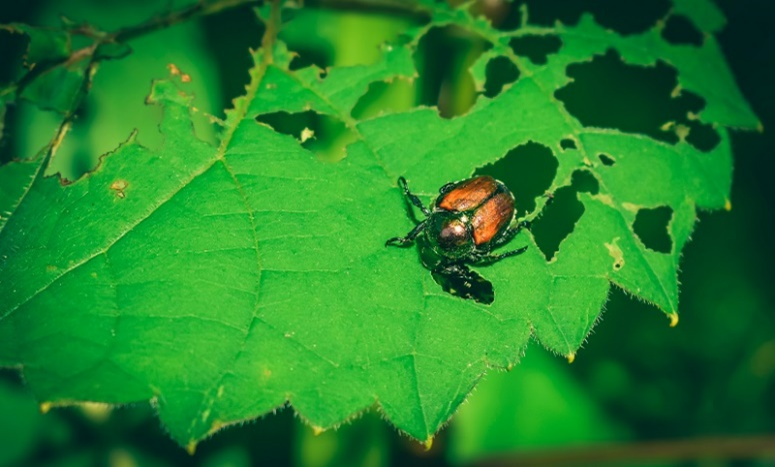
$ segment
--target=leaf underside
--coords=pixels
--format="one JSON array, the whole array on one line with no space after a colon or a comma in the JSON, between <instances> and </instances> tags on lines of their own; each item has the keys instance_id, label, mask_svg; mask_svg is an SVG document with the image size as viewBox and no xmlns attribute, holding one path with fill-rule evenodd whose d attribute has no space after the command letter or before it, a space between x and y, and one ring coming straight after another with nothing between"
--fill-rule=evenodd
<instances>
[{"instance_id":1,"label":"leaf underside","mask_svg":"<svg viewBox=\"0 0 775 467\"><path fill-rule=\"evenodd\" d=\"M701 47L668 44L656 29L625 37L604 29L586 15L577 26L531 27L503 33L464 11L430 3L431 23L406 32L410 40L383 47L381 60L373 65L329 69L324 79L315 66L289 72L290 53L279 40L256 52L246 93L227 114L218 147L198 140L192 132L190 100L175 79L155 82L148 102L163 107L164 145L155 151L144 147L133 136L104 159L98 169L68 186L25 165L22 170L33 183L1 194L0 273L0 366L19 366L39 399L59 403L90 400L118 403L155 399L162 420L178 443L191 444L227 424L258 417L288 402L313 426L331 428L377 402L390 422L416 439L427 440L447 421L488 368L511 368L532 335L551 351L572 357L597 321L612 283L674 316L678 310L677 262L695 223L697 209L720 209L729 203L731 154L727 127L754 128L759 124L738 91L714 38L708 35ZM553 149L559 164L550 191L570 184L573 171L586 169L599 181L599 193L578 195L585 211L553 260L547 262L528 231L511 243L531 246L525 254L481 270L494 287L497 299L489 307L442 292L413 250L383 247L385 239L411 229L395 179L403 174L427 203L441 184L471 176L475 169L532 140ZM582 125L553 94L570 82L565 68L605 53L612 48L628 63L653 67L659 59L677 68L679 86L707 99L699 121L714 125L722 141L706 153L683 141L671 145L642 135ZM443 120L434 108L419 108L358 121L350 114L372 82L415 77L413 54L420 37L432 27L452 24L478 35L493 44L486 57L505 57L520 68L519 80L492 99L481 96L467 115ZM293 138L256 121L257 116L279 111L294 113L311 110L343 122L356 137L339 163L322 162ZM651 251L632 232L638 209L670 206L670 253ZM514 55L508 40L527 33L558 35L563 46L541 66ZM680 11L709 34L720 22L704 13L705 1L679 1ZM0 166L0 177L13 178L17 165ZM617 161L609 168L597 158L603 152ZM572 139L577 149L561 150L562 139Z\"/></svg>"}]
</instances>

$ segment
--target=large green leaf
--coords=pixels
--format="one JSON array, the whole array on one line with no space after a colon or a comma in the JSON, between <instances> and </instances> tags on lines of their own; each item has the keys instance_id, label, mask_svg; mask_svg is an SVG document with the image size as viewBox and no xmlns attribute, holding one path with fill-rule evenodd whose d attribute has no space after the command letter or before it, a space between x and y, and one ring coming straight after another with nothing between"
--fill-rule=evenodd
<instances>
[{"instance_id":1,"label":"large green leaf","mask_svg":"<svg viewBox=\"0 0 775 467\"><path fill-rule=\"evenodd\" d=\"M432 4L430 24L407 32L408 40L383 47L381 60L371 65L330 68L324 78L315 66L290 72L291 54L275 39L271 22L262 49L255 53L250 85L226 117L217 147L197 139L191 131L190 98L175 79L155 82L148 102L163 107L163 147L152 150L138 144L135 135L102 160L100 168L68 186L39 173L0 234L0 365L23 365L26 379L40 399L57 403L86 400L121 403L154 398L161 418L176 440L188 445L227 424L258 417L289 401L300 415L317 428L331 428L378 401L387 419L418 440L428 439L446 422L488 368L514 366L532 333L547 348L572 358L597 320L612 282L676 318L678 309L677 261L696 221L696 208L720 208L728 203L731 163L727 126L754 127L758 122L739 95L713 39L697 50L666 44L655 30L625 39L601 28L587 17L576 26L499 32L463 11ZM488 306L445 293L411 250L383 247L386 239L411 229L395 178L404 174L427 202L444 182L461 179L531 140L553 149L559 165L550 190L569 185L574 172L585 169L599 181L599 193L578 195L585 211L553 259L547 262L528 231L511 243L530 246L527 253L480 270L495 287L496 300ZM701 121L718 125L721 143L704 153L682 140L673 146L638 134L583 126L553 94L569 82L565 67L615 48L627 61L652 65L660 57L675 65L682 86L708 99ZM428 28L453 23L493 43L488 56L505 56L519 68L520 78L493 99L481 97L466 115L443 120L433 108L420 108L359 121L350 114L372 82L414 77L413 50ZM355 136L341 162L322 162L295 139L255 120L260 115L279 111L293 113L311 110L340 120ZM632 231L640 208L672 207L669 254L649 250ZM559 34L564 46L542 66L523 61L506 45L512 35ZM597 161L601 152L617 160L612 167ZM577 148L561 150L561 139L574 139ZM718 73L700 72L701 60Z\"/></svg>"}]
</instances>

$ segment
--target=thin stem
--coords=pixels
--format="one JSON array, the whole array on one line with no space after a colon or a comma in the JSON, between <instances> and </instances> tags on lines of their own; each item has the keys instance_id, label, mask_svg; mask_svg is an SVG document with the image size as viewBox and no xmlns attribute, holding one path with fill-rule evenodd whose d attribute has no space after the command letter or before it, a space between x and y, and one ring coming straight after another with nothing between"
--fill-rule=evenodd
<instances>
[{"instance_id":1,"label":"thin stem","mask_svg":"<svg viewBox=\"0 0 775 467\"><path fill-rule=\"evenodd\" d=\"M247 5L258 5L262 2L259 0L217 0L210 2L200 2L180 10L170 12L166 15L154 18L145 23L121 29L107 36L108 40L106 41L125 42L155 31L163 29L197 17L204 17L231 9Z\"/></svg>"},{"instance_id":2,"label":"thin stem","mask_svg":"<svg viewBox=\"0 0 775 467\"><path fill-rule=\"evenodd\" d=\"M775 436L771 435L745 437L709 437L689 439L653 441L615 445L604 445L573 448L559 448L510 454L480 462L475 465L491 467L512 465L527 466L594 465L609 463L656 461L679 461L709 459L747 459L768 458L775 459Z\"/></svg>"}]
</instances>

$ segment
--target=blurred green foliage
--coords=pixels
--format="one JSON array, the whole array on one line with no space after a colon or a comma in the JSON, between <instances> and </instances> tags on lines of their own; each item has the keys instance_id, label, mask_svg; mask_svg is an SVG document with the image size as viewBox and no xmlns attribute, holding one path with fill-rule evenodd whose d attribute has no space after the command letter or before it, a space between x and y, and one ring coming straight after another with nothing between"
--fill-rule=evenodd
<instances>
[{"instance_id":1,"label":"blurred green foliage","mask_svg":"<svg viewBox=\"0 0 775 467\"><path fill-rule=\"evenodd\" d=\"M731 211L700 215L702 221L685 250L681 276L681 323L673 330L657 311L615 289L601 322L573 364L532 347L523 362L508 373L492 373L484 379L448 429L442 432L430 451L394 433L375 413L366 414L340 429L316 436L287 410L254 422L218 433L190 456L168 439L152 414L154 409L144 404L107 411L94 407L53 409L42 416L14 370L0 372L0 465L283 465L389 465L465 463L539 447L720 435L775 433L775 266L772 240L775 236L775 191L770 180L775 139L767 130L764 134L734 134L736 159ZM95 165L95 157L113 148L137 127L151 147L159 116L155 108L142 105L148 89L124 84L147 81L164 74L167 63L174 63L193 77L197 107L217 115L247 82L245 57L223 58L257 44L259 39L237 26L251 14L245 9L181 25L132 41L133 61L104 62L84 108L57 157L58 169L74 178ZM766 52L775 49L772 4L720 1L729 23L719 39L742 89L767 129L775 127L775 89L775 56ZM304 19L324 39L300 57L322 66L369 61L375 47L363 36L390 37L408 20L321 11ZM58 12L110 29L135 23L163 10L157 2L40 1L0 11L0 23L54 24ZM464 112L473 100L475 84L449 80L458 67L472 65L466 50L453 63L437 53L439 75L432 83L388 85L371 89L373 102L390 101L400 109L448 95L453 105L445 107L453 116ZM0 160L29 155L50 137L56 116L22 105L9 114L8 125L16 138L4 140ZM597 19L610 27L633 28L628 19L642 16L625 9L617 13L600 2L607 14ZM763 460L737 464L721 460L709 465L765 465ZM454 43L459 39L452 33L429 40ZM530 10L537 22L545 19L541 5ZM19 49L21 44L3 37L6 50ZM367 99L359 112L370 113ZM284 37L291 44L304 38ZM558 14L574 14L569 6Z\"/></svg>"}]
</instances>

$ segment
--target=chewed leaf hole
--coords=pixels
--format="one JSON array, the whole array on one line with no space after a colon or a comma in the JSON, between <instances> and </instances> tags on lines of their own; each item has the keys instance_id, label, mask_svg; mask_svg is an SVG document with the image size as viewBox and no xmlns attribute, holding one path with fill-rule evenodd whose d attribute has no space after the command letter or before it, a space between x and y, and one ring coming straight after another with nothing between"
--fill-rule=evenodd
<instances>
[{"instance_id":1,"label":"chewed leaf hole","mask_svg":"<svg viewBox=\"0 0 775 467\"><path fill-rule=\"evenodd\" d=\"M494 301L494 289L492 284L475 271L469 270L463 275L452 275L432 272L432 276L435 282L442 287L444 291L452 295L465 299L469 299L481 303L489 305Z\"/></svg>"},{"instance_id":2,"label":"chewed leaf hole","mask_svg":"<svg viewBox=\"0 0 775 467\"><path fill-rule=\"evenodd\" d=\"M663 206L652 209L640 209L633 224L633 230L635 234L643 243L648 248L654 251L665 253L670 253L672 249L672 241L668 232L668 226L673 214L673 210L669 207Z\"/></svg>"},{"instance_id":3,"label":"chewed leaf hole","mask_svg":"<svg viewBox=\"0 0 775 467\"><path fill-rule=\"evenodd\" d=\"M641 2L614 0L598 0L590 3L594 5L590 9L598 23L604 27L609 28L623 35L637 34L642 33L654 26L658 20L664 17L672 6L672 2L668 0L652 0Z\"/></svg>"},{"instance_id":4,"label":"chewed leaf hole","mask_svg":"<svg viewBox=\"0 0 775 467\"><path fill-rule=\"evenodd\" d=\"M668 19L662 31L662 37L671 44L681 45L679 44L700 46L703 44L704 36L694 25L689 19L682 15L671 15Z\"/></svg>"},{"instance_id":5,"label":"chewed leaf hole","mask_svg":"<svg viewBox=\"0 0 775 467\"><path fill-rule=\"evenodd\" d=\"M322 70L325 70L331 63L331 53L327 53L324 49L317 49L296 47L294 51L294 56L289 65L289 69L293 71L315 65Z\"/></svg>"},{"instance_id":6,"label":"chewed leaf hole","mask_svg":"<svg viewBox=\"0 0 775 467\"><path fill-rule=\"evenodd\" d=\"M608 155L602 153L598 155L598 158L604 166L608 166L609 167L614 165L615 163L615 159Z\"/></svg>"},{"instance_id":7,"label":"chewed leaf hole","mask_svg":"<svg viewBox=\"0 0 775 467\"><path fill-rule=\"evenodd\" d=\"M508 58L504 56L498 56L489 61L486 67L486 78L484 94L486 96L492 98L499 94L505 85L515 82L519 76L519 72L515 64Z\"/></svg>"},{"instance_id":8,"label":"chewed leaf hole","mask_svg":"<svg viewBox=\"0 0 775 467\"><path fill-rule=\"evenodd\" d=\"M548 55L556 53L560 50L562 43L558 36L546 35L544 36L525 36L513 38L509 43L515 54L528 57L534 64L546 64Z\"/></svg>"},{"instance_id":9,"label":"chewed leaf hole","mask_svg":"<svg viewBox=\"0 0 775 467\"><path fill-rule=\"evenodd\" d=\"M599 193L599 183L592 173L589 170L575 170L572 175L571 186L578 192L585 192L594 195Z\"/></svg>"},{"instance_id":10,"label":"chewed leaf hole","mask_svg":"<svg viewBox=\"0 0 775 467\"><path fill-rule=\"evenodd\" d=\"M383 81L374 82L370 84L367 92L358 100L350 115L357 120L363 120L385 114L411 110L410 109L414 106L416 93L415 86L416 81L410 81L402 79L394 79L389 82Z\"/></svg>"},{"instance_id":11,"label":"chewed leaf hole","mask_svg":"<svg viewBox=\"0 0 775 467\"><path fill-rule=\"evenodd\" d=\"M568 138L561 140L560 144L562 149L564 150L571 149L575 149L577 148L576 144L574 140L569 138Z\"/></svg>"},{"instance_id":12,"label":"chewed leaf hole","mask_svg":"<svg viewBox=\"0 0 775 467\"><path fill-rule=\"evenodd\" d=\"M605 55L596 57L590 62L574 64L567 67L567 75L574 80L556 92L555 96L562 101L568 110L586 126L614 128L624 132L644 134L661 141L674 144L680 140L682 129L698 127L698 122L690 120L689 116L697 113L705 106L703 98L686 91L676 93L677 75L676 69L660 61L653 68L624 64L616 52L610 51ZM714 129L708 126L701 131L718 136ZM696 138L690 137L686 140L700 149Z\"/></svg>"},{"instance_id":13,"label":"chewed leaf hole","mask_svg":"<svg viewBox=\"0 0 775 467\"><path fill-rule=\"evenodd\" d=\"M494 163L483 166L476 171L474 175L489 175L503 182L511 190L515 197L519 217L534 210L536 206L536 198L543 195L550 187L559 165L551 150L547 147L537 143L531 142L524 145L518 146L508 152L505 156Z\"/></svg>"},{"instance_id":14,"label":"chewed leaf hole","mask_svg":"<svg viewBox=\"0 0 775 467\"><path fill-rule=\"evenodd\" d=\"M596 22L604 27L625 35L642 33L654 26L660 19L665 17L672 5L669 0L652 0L641 2L614 0L577 1L571 0L527 0L527 9L529 14L528 23L551 27L558 21L565 25L573 25L577 24L581 15L586 12L592 13ZM518 10L523 2L509 2L512 6L507 16L509 27L505 23L499 28L504 29L515 29L519 24Z\"/></svg>"},{"instance_id":15,"label":"chewed leaf hole","mask_svg":"<svg viewBox=\"0 0 775 467\"><path fill-rule=\"evenodd\" d=\"M720 143L721 139L717 131L713 127L712 125L702 123L696 120L688 122L689 132L686 141L698 149L705 152L709 152Z\"/></svg>"},{"instance_id":16,"label":"chewed leaf hole","mask_svg":"<svg viewBox=\"0 0 775 467\"><path fill-rule=\"evenodd\" d=\"M480 37L455 26L435 27L425 34L419 42L415 58L417 69L419 73L419 104L438 107L440 115L445 119L465 114L472 106L476 95L474 80L469 70L482 53L491 48L491 44Z\"/></svg>"},{"instance_id":17,"label":"chewed leaf hole","mask_svg":"<svg viewBox=\"0 0 775 467\"><path fill-rule=\"evenodd\" d=\"M315 153L321 160L332 161L338 161L344 157L344 148L356 139L356 135L342 122L338 119L311 111L306 111L298 113L276 112L257 116L256 120L271 127L276 131L296 138L303 147Z\"/></svg>"},{"instance_id":18,"label":"chewed leaf hole","mask_svg":"<svg viewBox=\"0 0 775 467\"><path fill-rule=\"evenodd\" d=\"M583 204L578 200L577 191L573 186L565 186L555 191L553 201L544 208L541 214L532 224L531 231L538 247L544 255L547 261L551 261L557 252L563 240L571 234L577 222L584 212Z\"/></svg>"}]
</instances>

